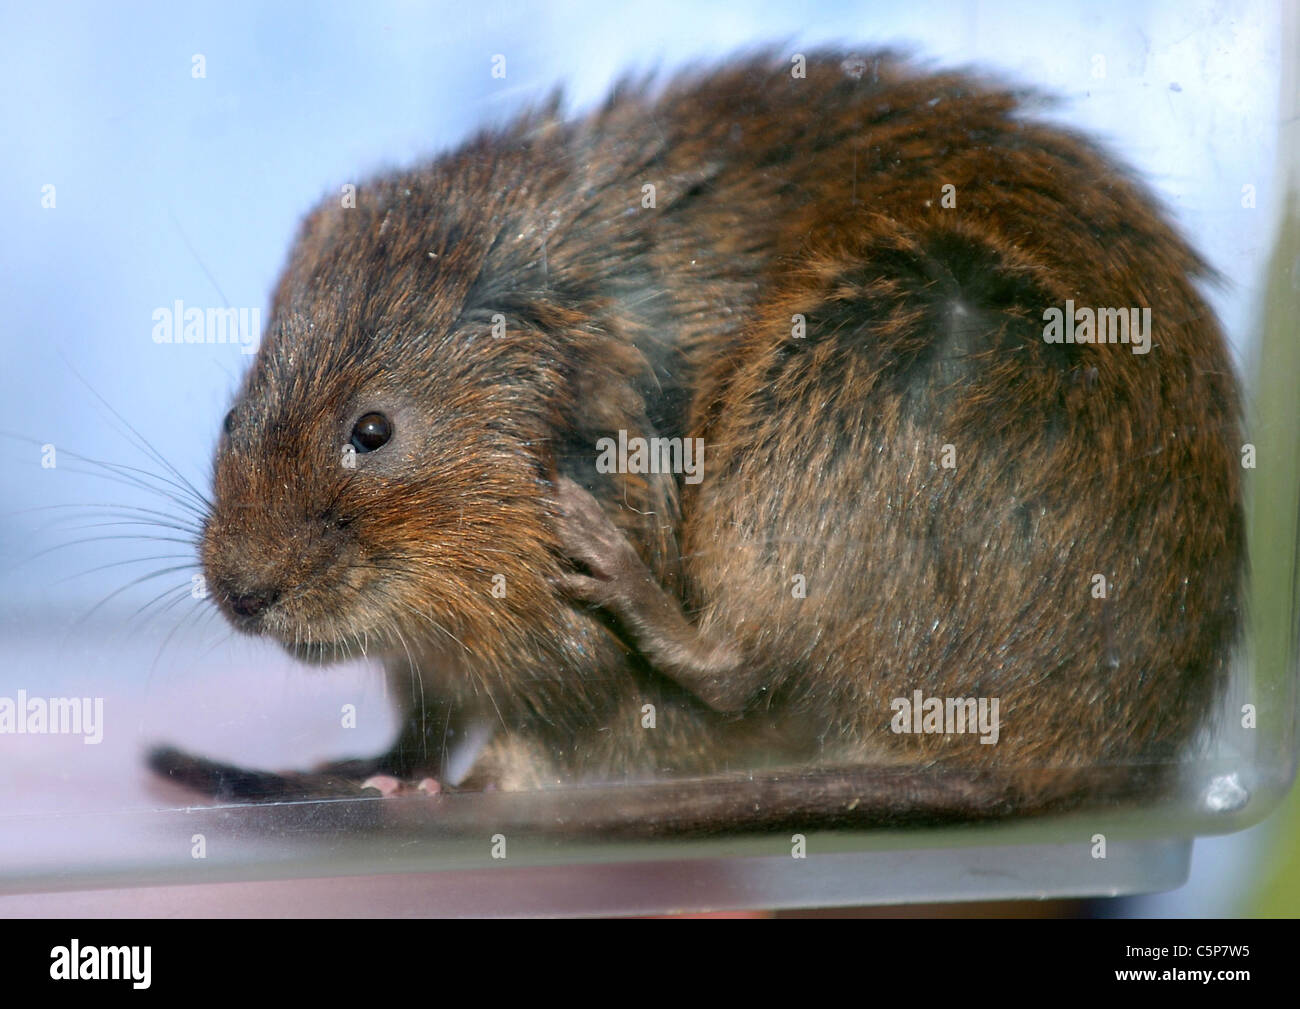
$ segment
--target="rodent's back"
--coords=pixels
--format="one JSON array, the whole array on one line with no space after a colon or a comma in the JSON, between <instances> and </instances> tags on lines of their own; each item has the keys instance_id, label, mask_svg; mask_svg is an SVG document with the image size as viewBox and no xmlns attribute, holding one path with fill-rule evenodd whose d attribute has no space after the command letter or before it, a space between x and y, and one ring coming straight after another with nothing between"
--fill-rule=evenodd
<instances>
[{"instance_id":1,"label":"rodent's back","mask_svg":"<svg viewBox=\"0 0 1300 1009\"><path fill-rule=\"evenodd\" d=\"M272 323L218 462L217 505L204 554L221 600L288 571L303 582L347 551L402 569L362 592L319 586L307 626L378 639L395 623L422 660L427 690L484 710L541 745L567 746L569 768L593 773L739 766L713 715L671 689L661 699L677 709L650 738L623 714L661 686L604 622L550 587L564 566L551 497L558 476L583 483L700 626L733 639L763 674L747 718L802 737L803 756L844 762L944 757L979 766L1166 759L1196 730L1226 669L1243 547L1237 476L1236 391L1217 326L1192 285L1202 266L1135 183L1081 139L1019 117L1017 96L962 75L921 76L883 55L851 64L835 53L809 59L805 79L760 59L681 79L660 96L629 88L588 119L564 124L542 111L418 169L374 179L352 210L326 204L309 218L276 293ZM891 733L892 701L920 689L928 696L1000 698L1002 739ZM703 438L704 481L691 485L670 474L598 473L595 442L616 433ZM1066 304L1151 308L1153 349L1045 343L1043 313ZM341 474L328 466L358 411L387 397L400 401L399 436L420 435L374 473ZM289 637L294 620L260 615L261 627ZM487 590L492 571L510 587L499 599Z\"/></svg>"},{"instance_id":2,"label":"rodent's back","mask_svg":"<svg viewBox=\"0 0 1300 1009\"><path fill-rule=\"evenodd\" d=\"M699 138L696 158L739 152L700 194L700 226L724 273L744 236L762 236L746 313L722 338L704 321L685 343L694 381L689 431L707 444L705 480L684 490L682 545L689 593L703 626L724 629L770 670L769 705L816 711L852 754L943 756L986 765L1136 762L1171 759L1202 724L1223 681L1238 618L1237 594L1244 549L1239 490L1237 395L1222 335L1193 282L1207 270L1141 187L1084 139L1019 116L1017 97L962 76L916 77L884 59L855 78L834 55L809 62L807 80L743 67L670 102L667 120ZM889 731L892 699L925 696L1000 698L1003 729L997 746L953 735L899 735ZM1068 303L1089 309L1150 308L1152 347L1047 343L1044 312ZM795 575L806 578L806 599L791 592Z\"/></svg>"}]
</instances>

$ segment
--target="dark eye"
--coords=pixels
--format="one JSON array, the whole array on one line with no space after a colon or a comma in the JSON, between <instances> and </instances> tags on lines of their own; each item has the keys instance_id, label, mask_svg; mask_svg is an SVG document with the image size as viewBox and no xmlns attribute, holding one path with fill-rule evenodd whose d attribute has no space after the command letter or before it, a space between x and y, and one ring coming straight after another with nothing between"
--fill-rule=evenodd
<instances>
[{"instance_id":1,"label":"dark eye","mask_svg":"<svg viewBox=\"0 0 1300 1009\"><path fill-rule=\"evenodd\" d=\"M224 431L227 435L231 434L234 426L235 418L235 413L233 409L226 414L223 423L223 427Z\"/></svg>"},{"instance_id":2,"label":"dark eye","mask_svg":"<svg viewBox=\"0 0 1300 1009\"><path fill-rule=\"evenodd\" d=\"M359 453L366 453L379 448L391 439L393 427L387 417L378 413L368 413L360 418L354 426L351 437L351 443Z\"/></svg>"}]
</instances>

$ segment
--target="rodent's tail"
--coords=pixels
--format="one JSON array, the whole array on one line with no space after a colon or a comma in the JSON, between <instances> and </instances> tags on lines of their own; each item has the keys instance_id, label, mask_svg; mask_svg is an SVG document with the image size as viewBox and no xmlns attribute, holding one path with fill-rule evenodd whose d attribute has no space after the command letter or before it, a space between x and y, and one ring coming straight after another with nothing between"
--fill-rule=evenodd
<instances>
[{"instance_id":1,"label":"rodent's tail","mask_svg":"<svg viewBox=\"0 0 1300 1009\"><path fill-rule=\"evenodd\" d=\"M526 793L481 793L473 797L473 824L481 830L485 822L518 829L626 837L705 836L739 833L942 826L1062 812L1087 806L1126 805L1157 794L1170 780L1170 765L996 771L871 768L856 766L757 772L752 775L663 781L650 784L560 788ZM446 817L440 810L434 817L450 826L459 816Z\"/></svg>"},{"instance_id":2,"label":"rodent's tail","mask_svg":"<svg viewBox=\"0 0 1300 1009\"><path fill-rule=\"evenodd\" d=\"M1169 784L1172 766L1165 764L996 771L845 766L661 781L644 784L578 785L521 792L455 792L383 799L361 790L359 781L334 774L281 774L248 770L162 746L149 754L149 767L170 781L226 802L309 802L313 800L374 797L364 821L426 833L455 834L485 830L614 837L682 837L764 832L940 826L1060 812L1080 807L1134 802L1153 795Z\"/></svg>"}]
</instances>

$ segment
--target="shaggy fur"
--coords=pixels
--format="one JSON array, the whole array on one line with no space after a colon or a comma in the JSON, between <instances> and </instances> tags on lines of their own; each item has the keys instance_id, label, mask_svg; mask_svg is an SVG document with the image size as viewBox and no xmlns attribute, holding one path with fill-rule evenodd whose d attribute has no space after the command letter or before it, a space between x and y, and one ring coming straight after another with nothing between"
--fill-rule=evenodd
<instances>
[{"instance_id":1,"label":"shaggy fur","mask_svg":"<svg viewBox=\"0 0 1300 1009\"><path fill-rule=\"evenodd\" d=\"M783 60L759 57L679 78L662 91L627 84L589 118L564 123L550 106L423 165L360 185L355 209L330 198L307 218L276 291L270 325L219 447L203 559L216 600L241 629L274 637L308 660L381 654L409 707L406 731L392 753L335 771L445 777L455 741L492 732L464 783L513 789L575 780L608 782L769 766L911 769L909 784L772 797L800 816L892 820L909 803L962 816L1042 809L1162 780L1133 768L1172 761L1213 708L1234 639L1243 551L1236 386L1217 325L1192 283L1207 269L1163 219L1152 197L1085 139L1023 117L1021 95L961 74L921 75L887 54L820 53L796 80ZM1153 349L1045 343L1043 312L1070 299L1078 306L1151 307ZM1001 738L891 732L892 698L928 695L1001 699ZM596 472L597 438L698 436L706 445L703 479ZM376 410L393 419L393 441L345 468L341 455L357 417ZM745 803L693 811L694 818L745 817ZM266 605L250 618L230 601L253 596ZM644 704L656 704L656 728L640 727Z\"/></svg>"}]
</instances>

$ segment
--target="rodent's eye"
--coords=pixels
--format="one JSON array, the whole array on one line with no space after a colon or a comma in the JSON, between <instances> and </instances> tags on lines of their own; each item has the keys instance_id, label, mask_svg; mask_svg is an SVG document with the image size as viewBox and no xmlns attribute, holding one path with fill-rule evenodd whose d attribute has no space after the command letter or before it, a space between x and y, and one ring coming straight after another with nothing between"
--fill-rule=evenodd
<instances>
[{"instance_id":1,"label":"rodent's eye","mask_svg":"<svg viewBox=\"0 0 1300 1009\"><path fill-rule=\"evenodd\" d=\"M356 422L351 435L351 443L358 453L370 452L380 447L391 439L393 431L391 422L381 413L369 413L364 415Z\"/></svg>"},{"instance_id":2,"label":"rodent's eye","mask_svg":"<svg viewBox=\"0 0 1300 1009\"><path fill-rule=\"evenodd\" d=\"M223 423L223 429L227 436L231 434L234 426L235 418L235 413L232 408L225 416Z\"/></svg>"}]
</instances>

